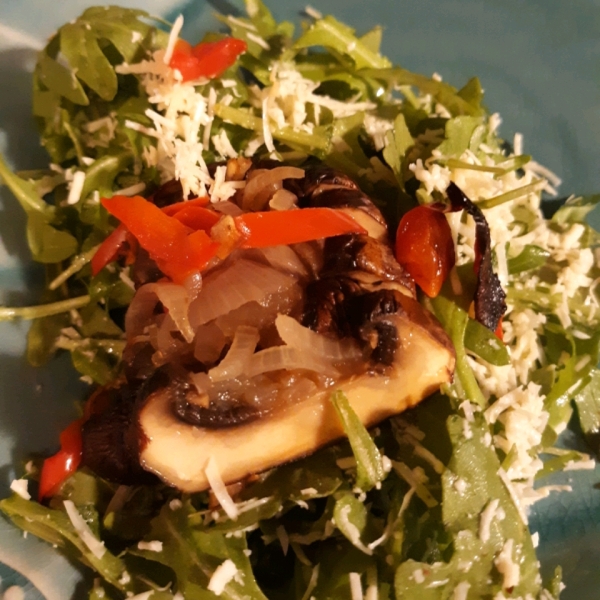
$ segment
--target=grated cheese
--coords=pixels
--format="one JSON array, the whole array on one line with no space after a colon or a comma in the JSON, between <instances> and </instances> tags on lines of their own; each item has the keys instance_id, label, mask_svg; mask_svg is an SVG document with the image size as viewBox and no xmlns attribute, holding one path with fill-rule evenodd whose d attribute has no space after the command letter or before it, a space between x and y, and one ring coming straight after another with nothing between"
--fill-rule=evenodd
<instances>
[{"instance_id":1,"label":"grated cheese","mask_svg":"<svg viewBox=\"0 0 600 600\"><path fill-rule=\"evenodd\" d=\"M425 577L422 569L418 568L420 569L415 569L412 574L413 579L417 584L421 584L425 582Z\"/></svg>"},{"instance_id":2,"label":"grated cheese","mask_svg":"<svg viewBox=\"0 0 600 600\"><path fill-rule=\"evenodd\" d=\"M348 575L350 587L351 597L352 600L362 600L364 599L360 573L350 572Z\"/></svg>"},{"instance_id":3,"label":"grated cheese","mask_svg":"<svg viewBox=\"0 0 600 600\"><path fill-rule=\"evenodd\" d=\"M508 590L518 586L520 579L520 569L518 564L514 562L512 555L513 555L514 539L508 539L504 544L503 548L494 560L494 564L501 575L503 575L503 582L502 587Z\"/></svg>"},{"instance_id":4,"label":"grated cheese","mask_svg":"<svg viewBox=\"0 0 600 600\"><path fill-rule=\"evenodd\" d=\"M229 494L223 481L215 459L211 456L208 461L205 471L206 477L215 496L230 519L236 520L239 514L239 511L237 506Z\"/></svg>"},{"instance_id":5,"label":"grated cheese","mask_svg":"<svg viewBox=\"0 0 600 600\"><path fill-rule=\"evenodd\" d=\"M84 171L77 171L73 174L73 178L69 186L69 193L66 202L69 205L74 205L81 199L81 195L85 181L86 176Z\"/></svg>"},{"instance_id":6,"label":"grated cheese","mask_svg":"<svg viewBox=\"0 0 600 600\"><path fill-rule=\"evenodd\" d=\"M301 600L310 600L312 592L316 587L319 575L319 570L320 566L318 563L313 569L311 575L307 588L304 593Z\"/></svg>"},{"instance_id":7,"label":"grated cheese","mask_svg":"<svg viewBox=\"0 0 600 600\"><path fill-rule=\"evenodd\" d=\"M497 515L499 500L500 499L496 498L489 502L482 512L480 516L479 537L482 542L487 542L490 538L490 529L492 521Z\"/></svg>"},{"instance_id":8,"label":"grated cheese","mask_svg":"<svg viewBox=\"0 0 600 600\"><path fill-rule=\"evenodd\" d=\"M31 496L28 491L28 480L24 479L18 479L12 481L10 485L11 490L22 498L26 500L30 500Z\"/></svg>"},{"instance_id":9,"label":"grated cheese","mask_svg":"<svg viewBox=\"0 0 600 600\"><path fill-rule=\"evenodd\" d=\"M177 42L180 33L183 26L184 20L183 15L180 14L176 19L170 32L168 41L166 49L164 53L163 60L164 64L168 65L171 60L175 46Z\"/></svg>"},{"instance_id":10,"label":"grated cheese","mask_svg":"<svg viewBox=\"0 0 600 600\"><path fill-rule=\"evenodd\" d=\"M365 600L379 600L379 595L378 578L377 569L376 565L372 565L367 567L366 577L367 581L367 587L365 596Z\"/></svg>"},{"instance_id":11,"label":"grated cheese","mask_svg":"<svg viewBox=\"0 0 600 600\"><path fill-rule=\"evenodd\" d=\"M469 582L463 581L456 586L453 591L452 600L467 600L468 594L468 590L470 589L471 585Z\"/></svg>"},{"instance_id":12,"label":"grated cheese","mask_svg":"<svg viewBox=\"0 0 600 600\"><path fill-rule=\"evenodd\" d=\"M227 559L220 565L219 565L211 577L207 586L207 589L215 594L215 595L220 596L223 592L228 584L234 579L238 572L238 569L235 564L231 559Z\"/></svg>"},{"instance_id":13,"label":"grated cheese","mask_svg":"<svg viewBox=\"0 0 600 600\"><path fill-rule=\"evenodd\" d=\"M137 549L142 550L159 553L163 551L163 541L152 540L154 541L142 541L138 542Z\"/></svg>"},{"instance_id":14,"label":"grated cheese","mask_svg":"<svg viewBox=\"0 0 600 600\"><path fill-rule=\"evenodd\" d=\"M67 514L76 532L82 541L96 558L100 559L104 556L106 549L103 542L97 539L92 532L88 525L80 514L72 501L65 499L63 503Z\"/></svg>"}]
</instances>

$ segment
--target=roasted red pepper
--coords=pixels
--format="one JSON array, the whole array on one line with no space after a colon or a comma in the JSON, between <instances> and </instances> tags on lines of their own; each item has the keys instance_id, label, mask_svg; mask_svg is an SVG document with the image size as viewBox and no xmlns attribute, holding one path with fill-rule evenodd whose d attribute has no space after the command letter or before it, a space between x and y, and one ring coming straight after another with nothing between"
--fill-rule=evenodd
<instances>
[{"instance_id":1,"label":"roasted red pepper","mask_svg":"<svg viewBox=\"0 0 600 600\"><path fill-rule=\"evenodd\" d=\"M162 210L140 196L129 197L121 196L102 199L103 206L124 225L157 264L161 271L177 283L183 283L189 274L203 269L214 256L219 246L203 231L194 231L174 217L166 215Z\"/></svg>"},{"instance_id":2,"label":"roasted red pepper","mask_svg":"<svg viewBox=\"0 0 600 600\"><path fill-rule=\"evenodd\" d=\"M211 79L217 77L234 64L240 54L246 51L247 45L245 41L230 37L212 42L203 42L193 47L187 41L179 40L176 44L169 65L180 72L184 81L196 80L203 77Z\"/></svg>"},{"instance_id":3,"label":"roasted red pepper","mask_svg":"<svg viewBox=\"0 0 600 600\"><path fill-rule=\"evenodd\" d=\"M438 210L425 206L419 206L407 212L402 218L397 231L395 248L396 258L411 276L419 287L430 297L434 297L438 295L445 280L455 263L455 252L450 227L444 214Z\"/></svg>"},{"instance_id":4,"label":"roasted red pepper","mask_svg":"<svg viewBox=\"0 0 600 600\"><path fill-rule=\"evenodd\" d=\"M62 485L77 469L81 461L82 449L82 432L81 434L82 419L77 419L64 429L60 435L60 443L61 449L54 455L45 460L42 468L39 486L39 501L56 494Z\"/></svg>"},{"instance_id":5,"label":"roasted red pepper","mask_svg":"<svg viewBox=\"0 0 600 600\"><path fill-rule=\"evenodd\" d=\"M241 248L256 248L281 245L287 245L351 233L366 233L365 229L349 215L342 211L330 208L306 208L297 210L274 211L247 213L234 218L236 225L243 238Z\"/></svg>"}]
</instances>

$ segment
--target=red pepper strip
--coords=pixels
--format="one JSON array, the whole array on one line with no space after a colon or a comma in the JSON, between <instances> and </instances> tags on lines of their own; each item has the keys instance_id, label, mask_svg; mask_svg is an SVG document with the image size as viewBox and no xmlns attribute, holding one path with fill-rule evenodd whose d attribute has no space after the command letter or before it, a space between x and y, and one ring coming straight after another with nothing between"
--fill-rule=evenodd
<instances>
[{"instance_id":1,"label":"red pepper strip","mask_svg":"<svg viewBox=\"0 0 600 600\"><path fill-rule=\"evenodd\" d=\"M202 77L211 78L217 77L234 64L238 56L247 50L246 42L235 38L227 37L217 41L201 43L194 47L183 40L178 40L175 46L169 66L179 71L184 81L194 80Z\"/></svg>"},{"instance_id":2,"label":"red pepper strip","mask_svg":"<svg viewBox=\"0 0 600 600\"><path fill-rule=\"evenodd\" d=\"M204 207L208 205L210 201L207 196L193 199L175 203L167 206L162 207L162 211L169 216L173 216L182 209L191 206Z\"/></svg>"},{"instance_id":3,"label":"red pepper strip","mask_svg":"<svg viewBox=\"0 0 600 600\"><path fill-rule=\"evenodd\" d=\"M438 295L445 280L455 263L455 254L451 231L445 215L438 210L425 206L419 206L404 214L397 229L395 251L397 260L411 276L424 293L433 298Z\"/></svg>"},{"instance_id":4,"label":"red pepper strip","mask_svg":"<svg viewBox=\"0 0 600 600\"><path fill-rule=\"evenodd\" d=\"M60 441L61 449L54 455L48 458L44 461L41 473L38 498L40 502L45 498L57 494L62 485L77 469L81 461L82 449L82 432L81 434L82 419L77 419L64 429L60 435Z\"/></svg>"},{"instance_id":5,"label":"red pepper strip","mask_svg":"<svg viewBox=\"0 0 600 600\"><path fill-rule=\"evenodd\" d=\"M366 230L344 211L329 208L305 208L297 210L258 212L244 214L234 218L237 227L243 238L241 248L257 248L306 242L349 233L366 233Z\"/></svg>"},{"instance_id":6,"label":"red pepper strip","mask_svg":"<svg viewBox=\"0 0 600 600\"><path fill-rule=\"evenodd\" d=\"M498 339L503 342L503 332L502 323L503 319L504 318L500 317L497 327L495 331L495 334Z\"/></svg>"},{"instance_id":7,"label":"red pepper strip","mask_svg":"<svg viewBox=\"0 0 600 600\"><path fill-rule=\"evenodd\" d=\"M217 252L218 244L212 242L205 232L196 232L191 235L191 230L175 218L167 215L158 207L141 197L114 196L100 200L107 211L120 220L167 276L177 283L183 283L191 273L202 269Z\"/></svg>"},{"instance_id":8,"label":"red pepper strip","mask_svg":"<svg viewBox=\"0 0 600 600\"><path fill-rule=\"evenodd\" d=\"M198 206L192 206L190 205L182 208L173 214L173 217L189 228L195 230L200 230L209 231L218 222L221 217L219 213L213 210Z\"/></svg>"},{"instance_id":9,"label":"red pepper strip","mask_svg":"<svg viewBox=\"0 0 600 600\"><path fill-rule=\"evenodd\" d=\"M119 225L102 243L94 255L91 260L92 275L95 276L108 264L118 258L123 245L127 240L129 233L124 225Z\"/></svg>"}]
</instances>

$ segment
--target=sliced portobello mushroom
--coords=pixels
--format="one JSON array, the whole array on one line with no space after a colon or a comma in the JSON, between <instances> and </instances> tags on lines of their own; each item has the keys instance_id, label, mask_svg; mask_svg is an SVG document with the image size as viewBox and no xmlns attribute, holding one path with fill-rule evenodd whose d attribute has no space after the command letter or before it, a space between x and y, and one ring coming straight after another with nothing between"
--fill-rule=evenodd
<instances>
[{"instance_id":1,"label":"sliced portobello mushroom","mask_svg":"<svg viewBox=\"0 0 600 600\"><path fill-rule=\"evenodd\" d=\"M205 470L211 457L218 466L223 482L229 484L306 455L344 436L344 432L330 399L333 390L341 390L347 397L353 409L366 426L371 426L413 406L451 380L455 361L453 347L438 323L413 299L399 295L400 310L387 318L397 333L399 348L391 365L382 373L371 371L347 379L330 390L323 390L303 400L261 417L250 419L228 427L200 427L182 421L172 409L178 394L173 385L168 385L149 394L139 410L135 426L141 437L139 461L144 469L156 475L165 482L186 492L195 492L207 489L210 485Z\"/></svg>"},{"instance_id":2,"label":"sliced portobello mushroom","mask_svg":"<svg viewBox=\"0 0 600 600\"><path fill-rule=\"evenodd\" d=\"M186 492L204 491L211 485L205 471L210 460L218 466L221 477L228 484L301 457L345 435L330 399L332 392L341 390L362 422L368 427L410 408L452 379L455 361L454 347L436 319L415 300L415 284L397 263L388 243L384 219L369 198L346 175L320 165L306 168L305 177L285 180L286 188L297 196L299 207L324 206L346 209L361 219L370 235L339 236L318 243L319 260L308 261L321 266L311 271L313 280L305 284L302 314L296 316L303 326L324 337L349 341L359 348L359 365L351 361L335 374L311 371L316 382L305 395L257 407L246 401L244 391L234 387L221 395L200 393L191 372L208 379L212 365L195 365L191 356L189 364L155 364L145 345L132 345L124 355L131 359L125 372L125 381L106 390L109 408L92 416L83 427L83 463L107 479L124 483L144 482L150 474ZM275 168L281 164L265 162L244 167L242 177L256 169ZM289 373L284 371L272 375L285 387ZM306 361L295 370L310 380Z\"/></svg>"}]
</instances>

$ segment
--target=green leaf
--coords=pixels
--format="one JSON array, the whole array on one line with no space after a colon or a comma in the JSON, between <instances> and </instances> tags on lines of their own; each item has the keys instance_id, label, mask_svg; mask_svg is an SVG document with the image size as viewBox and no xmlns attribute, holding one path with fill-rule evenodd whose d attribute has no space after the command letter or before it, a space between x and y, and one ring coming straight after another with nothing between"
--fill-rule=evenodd
<instances>
[{"instance_id":1,"label":"green leaf","mask_svg":"<svg viewBox=\"0 0 600 600\"><path fill-rule=\"evenodd\" d=\"M357 487L364 491L370 490L385 478L385 473L380 452L370 435L352 408L347 398L342 392L338 391L333 394L331 398L349 441L357 463Z\"/></svg>"},{"instance_id":2,"label":"green leaf","mask_svg":"<svg viewBox=\"0 0 600 600\"><path fill-rule=\"evenodd\" d=\"M255 581L249 559L244 552L247 548L245 537L227 536L220 532L202 531L190 526L188 517L195 512L189 501L185 501L181 508L172 510L167 503L152 523L152 530L147 539L161 541L164 549L158 552L131 550L131 553L170 567L176 575L176 588L188 600L212 600L216 596L207 590L207 586L216 569L227 560L233 561L240 576L228 583L220 596L224 600L239 600L243 598L250 600L267 600Z\"/></svg>"},{"instance_id":3,"label":"green leaf","mask_svg":"<svg viewBox=\"0 0 600 600\"><path fill-rule=\"evenodd\" d=\"M600 194L588 196L581 196L569 198L556 212L553 216L551 221L560 224L565 224L580 223L584 222L587 216L600 202Z\"/></svg>"},{"instance_id":4,"label":"green leaf","mask_svg":"<svg viewBox=\"0 0 600 600\"><path fill-rule=\"evenodd\" d=\"M122 560L106 550L100 558L93 554L76 531L69 518L65 512L44 507L33 501L26 500L17 495L10 497L0 501L0 510L6 515L20 528L64 549L70 556L74 556L83 562L90 565L95 571L114 587L124 592L131 590L130 585L119 582L126 567Z\"/></svg>"},{"instance_id":5,"label":"green leaf","mask_svg":"<svg viewBox=\"0 0 600 600\"><path fill-rule=\"evenodd\" d=\"M362 75L387 82L390 85L409 86L413 86L417 88L422 92L426 94L430 94L441 104L450 111L453 116L467 115L478 116L484 113L483 109L475 107L459 95L456 88L444 82L438 81L423 75L417 74L400 67L388 68L384 68L380 67L379 69L366 69L360 72Z\"/></svg>"},{"instance_id":6,"label":"green leaf","mask_svg":"<svg viewBox=\"0 0 600 600\"><path fill-rule=\"evenodd\" d=\"M104 100L109 101L113 99L117 92L117 77L113 67L100 48L97 37L91 28L86 27L86 23L78 21L63 26L60 31L60 47L63 55L77 75L78 79L84 82Z\"/></svg>"},{"instance_id":7,"label":"green leaf","mask_svg":"<svg viewBox=\"0 0 600 600\"><path fill-rule=\"evenodd\" d=\"M260 0L244 0L246 11L252 23L256 28L260 36L266 39L277 32L277 24L270 11L264 3Z\"/></svg>"},{"instance_id":8,"label":"green leaf","mask_svg":"<svg viewBox=\"0 0 600 600\"><path fill-rule=\"evenodd\" d=\"M465 345L466 328L469 321L468 313L451 300L440 295L430 301L433 311L450 337L456 353L456 374L465 394L464 398L482 407L486 406L487 402L477 383L476 379L468 362Z\"/></svg>"},{"instance_id":9,"label":"green leaf","mask_svg":"<svg viewBox=\"0 0 600 600\"><path fill-rule=\"evenodd\" d=\"M11 171L4 158L0 153L0 177L3 183L8 187L19 202L25 212L30 215L33 212L37 212L45 216L46 219L50 219L53 215L55 208L47 203L38 195L35 182L23 179Z\"/></svg>"},{"instance_id":10,"label":"green leaf","mask_svg":"<svg viewBox=\"0 0 600 600\"><path fill-rule=\"evenodd\" d=\"M372 29L368 32L359 38L361 43L371 52L378 54L380 53L380 49L382 38L383 32L383 28L378 25Z\"/></svg>"},{"instance_id":11,"label":"green leaf","mask_svg":"<svg viewBox=\"0 0 600 600\"><path fill-rule=\"evenodd\" d=\"M437 149L443 156L459 158L470 146L471 139L476 129L481 125L483 121L481 117L465 116L458 116L447 121L445 128L445 139Z\"/></svg>"},{"instance_id":12,"label":"green leaf","mask_svg":"<svg viewBox=\"0 0 600 600\"><path fill-rule=\"evenodd\" d=\"M579 419L582 429L587 434L600 432L600 370L594 369L588 379L586 384L573 398L578 410Z\"/></svg>"},{"instance_id":13,"label":"green leaf","mask_svg":"<svg viewBox=\"0 0 600 600\"><path fill-rule=\"evenodd\" d=\"M368 517L366 505L357 499L352 492L346 492L336 500L333 516L337 527L352 545L366 554L370 555L374 552L368 548L364 535L367 529L367 521Z\"/></svg>"},{"instance_id":14,"label":"green leaf","mask_svg":"<svg viewBox=\"0 0 600 600\"><path fill-rule=\"evenodd\" d=\"M81 84L72 70L64 66L53 59L44 52L42 52L38 60L36 67L36 75L47 90L59 97L63 97L75 104L85 106L89 105L89 100ZM35 100L38 106L42 100Z\"/></svg>"},{"instance_id":15,"label":"green leaf","mask_svg":"<svg viewBox=\"0 0 600 600\"><path fill-rule=\"evenodd\" d=\"M81 198L87 198L93 191L97 191L100 197L109 197L113 195L114 184L116 177L126 169L133 161L133 156L130 150L122 150L118 152L108 154L97 160L87 169L85 181L82 189Z\"/></svg>"},{"instance_id":16,"label":"green leaf","mask_svg":"<svg viewBox=\"0 0 600 600\"><path fill-rule=\"evenodd\" d=\"M474 77L469 80L465 86L458 91L457 95L459 96L467 102L476 110L481 110L481 105L483 98L483 90L479 78Z\"/></svg>"},{"instance_id":17,"label":"green leaf","mask_svg":"<svg viewBox=\"0 0 600 600\"><path fill-rule=\"evenodd\" d=\"M520 254L515 257L508 259L508 269L510 274L513 275L536 269L546 264L550 256L550 252L547 250L538 246L527 244L520 253Z\"/></svg>"},{"instance_id":18,"label":"green leaf","mask_svg":"<svg viewBox=\"0 0 600 600\"><path fill-rule=\"evenodd\" d=\"M393 171L400 185L403 189L404 185L402 167L402 161L408 149L414 145L414 140L408 128L404 115L401 113L395 118L393 130L386 133L386 145L383 151L383 156L386 162Z\"/></svg>"},{"instance_id":19,"label":"green leaf","mask_svg":"<svg viewBox=\"0 0 600 600\"><path fill-rule=\"evenodd\" d=\"M65 313L34 320L27 334L27 360L34 367L44 366L57 350L55 343L56 339L60 334L62 329L70 325L70 316Z\"/></svg>"},{"instance_id":20,"label":"green leaf","mask_svg":"<svg viewBox=\"0 0 600 600\"><path fill-rule=\"evenodd\" d=\"M378 69L387 68L391 66L390 60L371 50L360 41L354 34L354 30L339 22L331 16L327 16L314 22L309 28L294 44L293 49L298 50L318 46L331 48L343 55L348 56L354 60L357 69L369 68Z\"/></svg>"},{"instance_id":21,"label":"green leaf","mask_svg":"<svg viewBox=\"0 0 600 600\"><path fill-rule=\"evenodd\" d=\"M27 229L27 237L29 246L34 260L43 263L56 263L66 259L75 254L78 249L78 242L71 234L66 231L62 231L57 229L48 223L46 215L39 212L30 212L28 216Z\"/></svg>"},{"instance_id":22,"label":"green leaf","mask_svg":"<svg viewBox=\"0 0 600 600\"><path fill-rule=\"evenodd\" d=\"M496 366L508 365L510 362L508 351L505 345L494 333L474 319L469 318L466 326L465 333L464 343L467 350L489 363Z\"/></svg>"}]
</instances>

